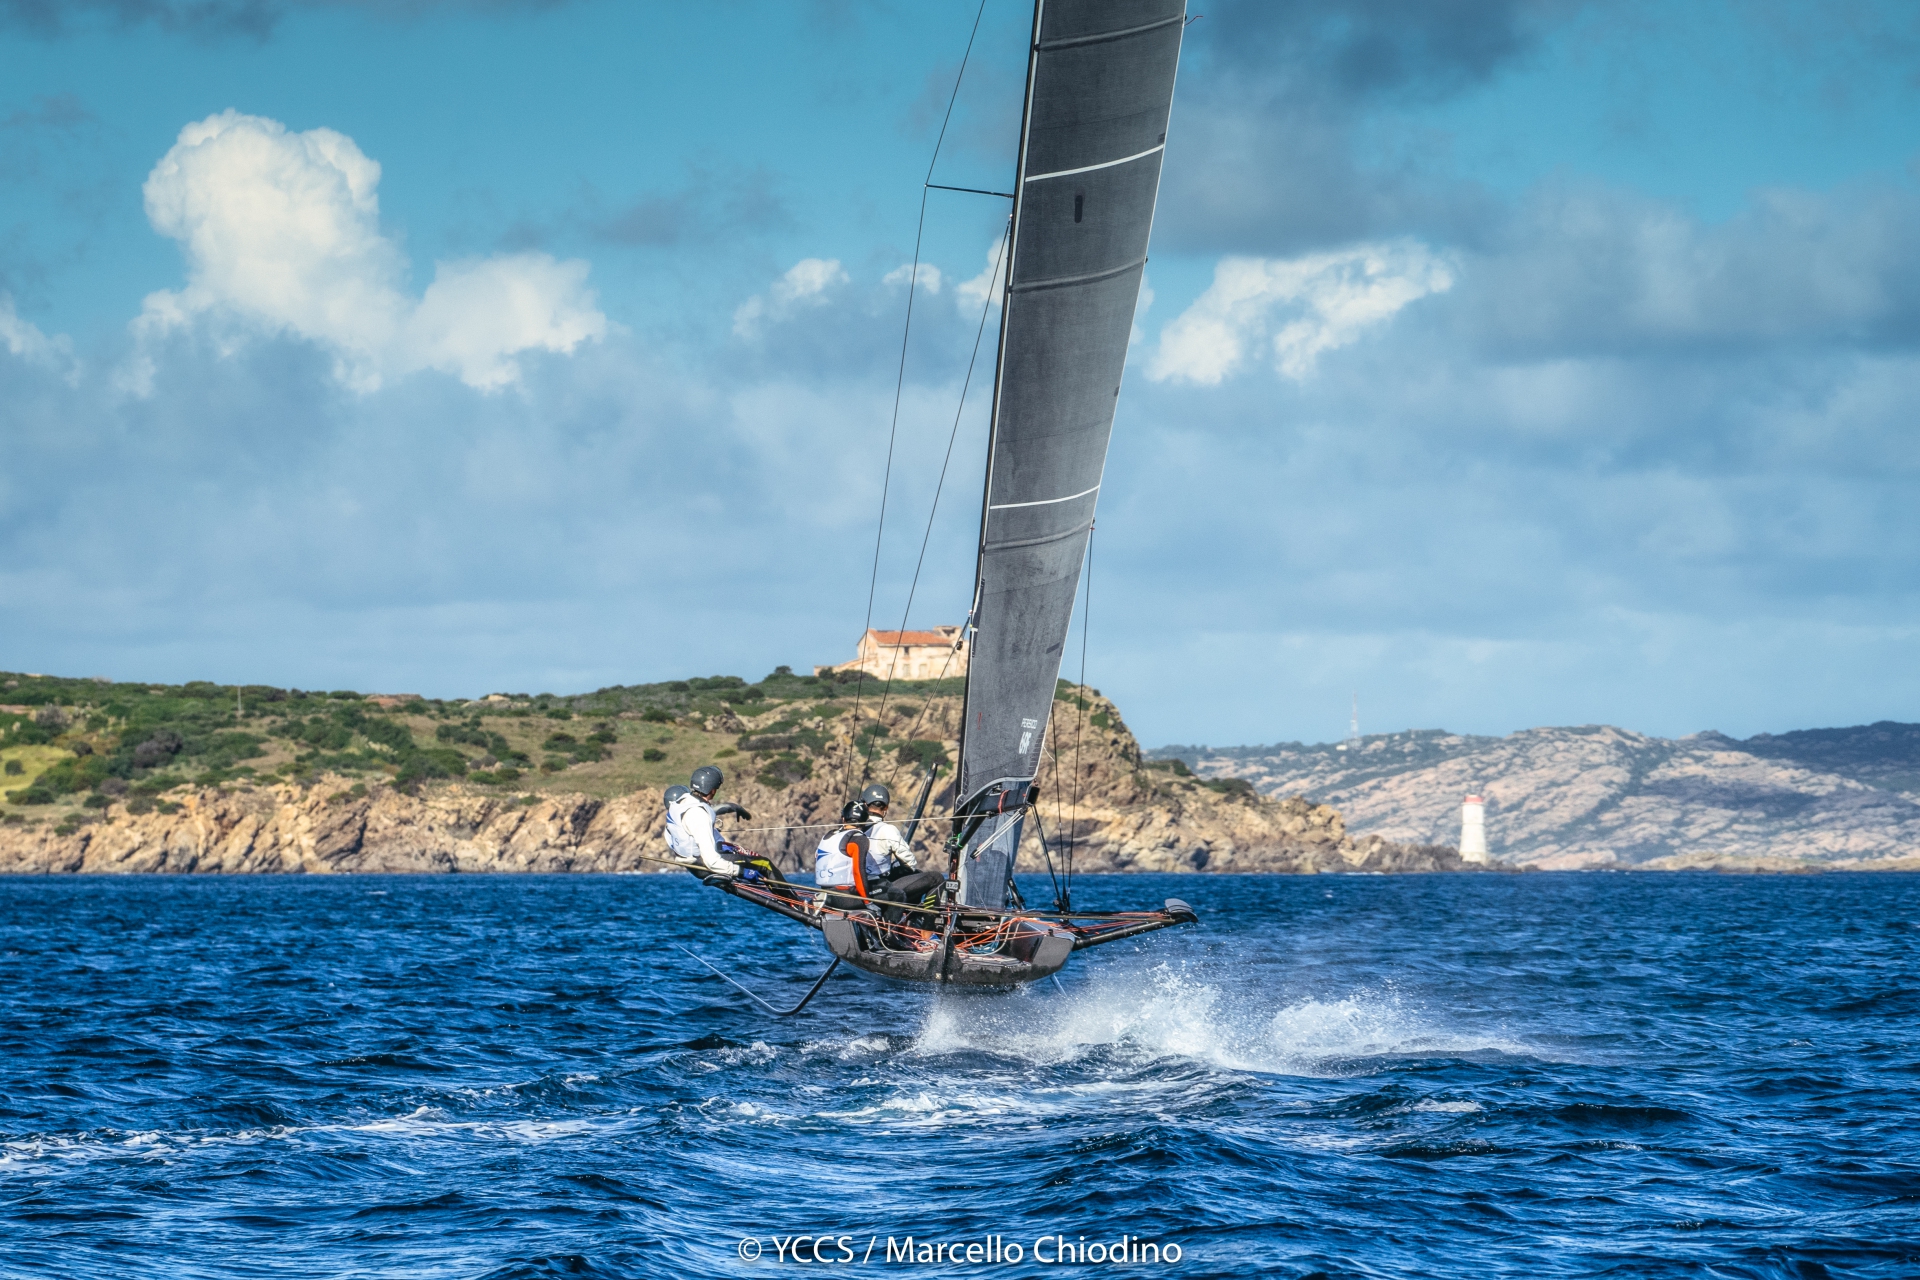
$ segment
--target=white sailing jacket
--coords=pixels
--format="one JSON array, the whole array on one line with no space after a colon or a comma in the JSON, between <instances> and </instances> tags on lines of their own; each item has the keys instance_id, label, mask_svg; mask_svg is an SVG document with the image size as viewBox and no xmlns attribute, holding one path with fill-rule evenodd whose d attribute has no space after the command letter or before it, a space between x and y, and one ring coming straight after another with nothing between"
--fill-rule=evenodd
<instances>
[{"instance_id":1,"label":"white sailing jacket","mask_svg":"<svg viewBox=\"0 0 1920 1280\"><path fill-rule=\"evenodd\" d=\"M887 821L881 819L869 827L868 834L873 856L869 863L877 861L883 875L891 861L896 859L910 870L918 871L917 860L899 828Z\"/></svg>"},{"instance_id":2,"label":"white sailing jacket","mask_svg":"<svg viewBox=\"0 0 1920 1280\"><path fill-rule=\"evenodd\" d=\"M682 860L701 863L714 872L737 876L741 869L738 864L723 857L717 849L715 834L715 816L712 806L690 790L667 807L666 839L671 850Z\"/></svg>"}]
</instances>

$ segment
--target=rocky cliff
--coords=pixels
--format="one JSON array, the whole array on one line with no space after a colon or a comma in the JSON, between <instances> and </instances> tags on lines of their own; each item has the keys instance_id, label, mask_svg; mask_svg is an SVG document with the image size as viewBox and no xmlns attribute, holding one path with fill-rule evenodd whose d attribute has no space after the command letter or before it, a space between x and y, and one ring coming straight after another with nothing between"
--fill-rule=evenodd
<instances>
[{"instance_id":1,"label":"rocky cliff","mask_svg":"<svg viewBox=\"0 0 1920 1280\"><path fill-rule=\"evenodd\" d=\"M113 802L87 822L0 826L0 873L537 872L656 870L664 850L657 790L603 797L566 792L564 772L541 794L513 795L465 781L429 782L411 787L324 776L300 782L244 782L177 789L156 805ZM1050 856L1083 871L1314 872L1451 870L1462 865L1452 848L1351 835L1341 814L1329 805L1262 796L1244 784L1194 777L1180 766L1146 760L1112 703L1089 691L1056 704L1055 749L1042 776L1041 819L1023 854L1023 875L1045 874L1037 828L1044 828ZM866 777L892 782L908 809L914 780L907 744L952 754L958 699L913 699L854 715L800 719L791 707L745 718L731 711L680 729L736 744L723 762L738 779L721 797L745 804L755 817L732 822L734 838L799 869L846 796ZM923 829L923 846L944 832L943 822Z\"/></svg>"},{"instance_id":2,"label":"rocky cliff","mask_svg":"<svg viewBox=\"0 0 1920 1280\"><path fill-rule=\"evenodd\" d=\"M1533 729L1497 739L1427 731L1364 737L1357 746L1289 744L1233 749L1167 748L1152 755L1185 760L1200 776L1244 776L1266 794L1303 796L1338 807L1351 823L1401 842L1457 840L1462 797L1473 792L1486 798L1489 845L1499 860L1545 868L1602 867L1768 869L1813 868L1920 869L1920 725L1883 724L1736 739L1710 732L1669 740L1605 726Z\"/></svg>"}]
</instances>

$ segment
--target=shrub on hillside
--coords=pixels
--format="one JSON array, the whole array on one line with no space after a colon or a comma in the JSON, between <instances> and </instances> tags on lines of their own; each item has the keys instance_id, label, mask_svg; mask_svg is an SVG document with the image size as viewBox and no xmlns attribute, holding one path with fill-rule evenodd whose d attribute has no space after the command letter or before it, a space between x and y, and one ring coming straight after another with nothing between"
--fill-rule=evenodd
<instances>
[{"instance_id":1,"label":"shrub on hillside","mask_svg":"<svg viewBox=\"0 0 1920 1280\"><path fill-rule=\"evenodd\" d=\"M107 764L101 757L90 755L84 757L74 757L58 761L42 773L33 785L60 794L94 790L107 775Z\"/></svg>"},{"instance_id":2,"label":"shrub on hillside","mask_svg":"<svg viewBox=\"0 0 1920 1280\"><path fill-rule=\"evenodd\" d=\"M771 759L757 776L758 781L774 790L781 790L792 783L800 781L811 776L813 769L812 761L790 754L782 754Z\"/></svg>"},{"instance_id":3,"label":"shrub on hillside","mask_svg":"<svg viewBox=\"0 0 1920 1280\"><path fill-rule=\"evenodd\" d=\"M422 780L464 775L469 771L466 757L456 750L448 748L428 748L415 751L404 760L394 780L396 786L409 787Z\"/></svg>"},{"instance_id":4,"label":"shrub on hillside","mask_svg":"<svg viewBox=\"0 0 1920 1280\"><path fill-rule=\"evenodd\" d=\"M24 766L20 760L10 759L5 762L4 771L7 776L24 776Z\"/></svg>"},{"instance_id":5,"label":"shrub on hillside","mask_svg":"<svg viewBox=\"0 0 1920 1280\"><path fill-rule=\"evenodd\" d=\"M642 754L642 759L648 763L663 761L667 758L667 753L657 748L646 748Z\"/></svg>"},{"instance_id":6,"label":"shrub on hillside","mask_svg":"<svg viewBox=\"0 0 1920 1280\"><path fill-rule=\"evenodd\" d=\"M643 722L656 723L671 723L675 719L672 714L660 708L647 708L640 717Z\"/></svg>"},{"instance_id":7,"label":"shrub on hillside","mask_svg":"<svg viewBox=\"0 0 1920 1280\"><path fill-rule=\"evenodd\" d=\"M912 740L901 744L896 751L896 756L903 765L917 770L924 769L932 765L948 763L948 756L942 743L930 740Z\"/></svg>"}]
</instances>

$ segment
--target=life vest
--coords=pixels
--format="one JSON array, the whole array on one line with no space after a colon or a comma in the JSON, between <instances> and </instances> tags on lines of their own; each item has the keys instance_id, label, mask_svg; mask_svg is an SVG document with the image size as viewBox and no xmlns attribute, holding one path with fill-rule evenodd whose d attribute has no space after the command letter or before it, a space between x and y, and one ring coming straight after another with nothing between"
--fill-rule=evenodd
<instances>
[{"instance_id":1,"label":"life vest","mask_svg":"<svg viewBox=\"0 0 1920 1280\"><path fill-rule=\"evenodd\" d=\"M708 850L702 847L702 842L689 828L688 819L697 811L704 811L706 819L704 826L708 833L712 833L714 820L712 807L693 792L678 797L668 808L665 835L669 847L678 858L691 862L708 862Z\"/></svg>"},{"instance_id":2,"label":"life vest","mask_svg":"<svg viewBox=\"0 0 1920 1280\"><path fill-rule=\"evenodd\" d=\"M859 830L842 830L822 840L816 850L815 885L825 887L852 887L861 898L869 896L863 867L868 851L867 836Z\"/></svg>"}]
</instances>

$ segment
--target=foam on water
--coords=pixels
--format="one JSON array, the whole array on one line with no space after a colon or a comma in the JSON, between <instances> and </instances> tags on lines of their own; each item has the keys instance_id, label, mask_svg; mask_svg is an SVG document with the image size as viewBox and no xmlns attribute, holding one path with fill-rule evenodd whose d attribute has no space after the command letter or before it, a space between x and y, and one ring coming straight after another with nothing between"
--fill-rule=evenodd
<instances>
[{"instance_id":1,"label":"foam on water","mask_svg":"<svg viewBox=\"0 0 1920 1280\"><path fill-rule=\"evenodd\" d=\"M1379 1059L1537 1053L1532 1047L1499 1032L1452 1029L1413 1009L1390 987L1357 991L1336 1000L1300 999L1274 1009L1272 995L1258 984L1233 985L1228 977L1199 973L1191 963L1161 963L1145 969L1111 969L1065 991L1041 985L1001 1001L950 997L934 1001L913 1050L927 1057L976 1051L1044 1066L1076 1061L1101 1048L1137 1063L1160 1058L1182 1059L1226 1070L1302 1076L1336 1076L1370 1069Z\"/></svg>"}]
</instances>

